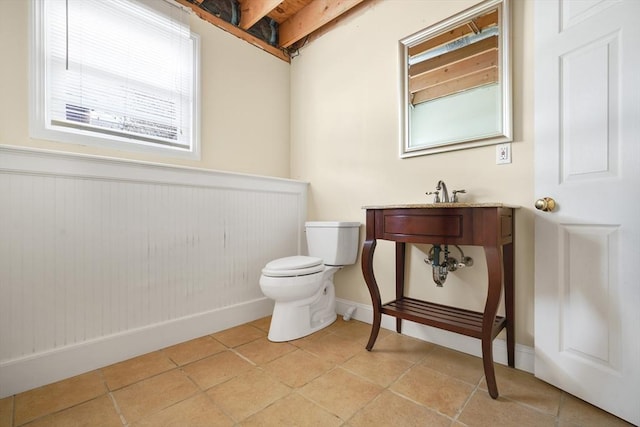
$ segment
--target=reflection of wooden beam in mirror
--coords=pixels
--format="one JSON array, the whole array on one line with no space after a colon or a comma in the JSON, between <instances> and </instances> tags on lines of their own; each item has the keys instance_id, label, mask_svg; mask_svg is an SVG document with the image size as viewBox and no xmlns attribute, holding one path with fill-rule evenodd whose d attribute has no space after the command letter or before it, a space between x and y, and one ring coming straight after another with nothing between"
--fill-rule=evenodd
<instances>
[{"instance_id":1,"label":"reflection of wooden beam in mirror","mask_svg":"<svg viewBox=\"0 0 640 427\"><path fill-rule=\"evenodd\" d=\"M483 85L498 82L498 36L493 36L461 48L429 59L411 66L409 70L409 91L412 95L412 104L426 101Z\"/></svg>"},{"instance_id":2,"label":"reflection of wooden beam in mirror","mask_svg":"<svg viewBox=\"0 0 640 427\"><path fill-rule=\"evenodd\" d=\"M497 67L492 67L488 69L481 70L457 79L452 80L436 85L415 93L412 96L412 104L417 105L417 104L470 89L498 82L498 76Z\"/></svg>"},{"instance_id":3,"label":"reflection of wooden beam in mirror","mask_svg":"<svg viewBox=\"0 0 640 427\"><path fill-rule=\"evenodd\" d=\"M498 46L498 36L493 36L461 48L439 55L427 60L414 64L409 67L409 76L413 77L426 72L442 67L444 67L451 64L479 54L489 50L497 50Z\"/></svg>"},{"instance_id":4,"label":"reflection of wooden beam in mirror","mask_svg":"<svg viewBox=\"0 0 640 427\"><path fill-rule=\"evenodd\" d=\"M465 23L451 30L439 35L428 39L423 42L408 48L408 55L412 57L437 47L451 42L461 38L473 32L466 22ZM474 19L476 26L482 31L491 27L497 26L498 22L498 11L494 9L494 11Z\"/></svg>"},{"instance_id":5,"label":"reflection of wooden beam in mirror","mask_svg":"<svg viewBox=\"0 0 640 427\"><path fill-rule=\"evenodd\" d=\"M433 86L483 70L498 66L498 54L497 49L491 49L477 55L466 58L462 60L410 78L409 81L409 92L414 93Z\"/></svg>"}]
</instances>

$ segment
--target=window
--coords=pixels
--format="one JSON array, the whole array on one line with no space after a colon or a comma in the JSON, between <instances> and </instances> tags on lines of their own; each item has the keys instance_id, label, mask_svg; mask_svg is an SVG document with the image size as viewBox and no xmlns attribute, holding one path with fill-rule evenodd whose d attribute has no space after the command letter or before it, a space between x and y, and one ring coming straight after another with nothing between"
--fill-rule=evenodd
<instances>
[{"instance_id":1,"label":"window","mask_svg":"<svg viewBox=\"0 0 640 427\"><path fill-rule=\"evenodd\" d=\"M198 38L189 30L189 12L166 0L33 0L33 18L31 76L33 80L31 102L31 135L37 138L129 150L140 150L173 155L179 157L198 157Z\"/></svg>"}]
</instances>

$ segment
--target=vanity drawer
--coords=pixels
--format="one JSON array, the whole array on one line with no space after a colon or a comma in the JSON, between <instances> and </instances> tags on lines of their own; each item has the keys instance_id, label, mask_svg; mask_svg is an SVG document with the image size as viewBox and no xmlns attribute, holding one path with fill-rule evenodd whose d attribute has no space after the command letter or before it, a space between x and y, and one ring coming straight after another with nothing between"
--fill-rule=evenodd
<instances>
[{"instance_id":1,"label":"vanity drawer","mask_svg":"<svg viewBox=\"0 0 640 427\"><path fill-rule=\"evenodd\" d=\"M376 237L382 239L408 242L465 244L473 241L473 215L472 210L467 208L455 209L449 208L445 209L414 209L410 210L404 209L390 209L378 211L376 217Z\"/></svg>"}]
</instances>

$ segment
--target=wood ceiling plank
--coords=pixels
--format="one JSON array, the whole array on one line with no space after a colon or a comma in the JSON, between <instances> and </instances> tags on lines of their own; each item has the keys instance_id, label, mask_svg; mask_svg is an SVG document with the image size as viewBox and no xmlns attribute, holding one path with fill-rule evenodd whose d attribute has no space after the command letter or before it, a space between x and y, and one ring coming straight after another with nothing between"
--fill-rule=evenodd
<instances>
[{"instance_id":1,"label":"wood ceiling plank","mask_svg":"<svg viewBox=\"0 0 640 427\"><path fill-rule=\"evenodd\" d=\"M415 105L438 98L461 92L470 89L498 82L498 71L497 67L493 67L487 70L482 70L478 72L431 87L415 93L412 98L412 104Z\"/></svg>"},{"instance_id":2,"label":"wood ceiling plank","mask_svg":"<svg viewBox=\"0 0 640 427\"><path fill-rule=\"evenodd\" d=\"M280 23L284 22L292 16L296 14L314 0L284 0L266 16L273 19L280 24Z\"/></svg>"},{"instance_id":3,"label":"wood ceiling plank","mask_svg":"<svg viewBox=\"0 0 640 427\"><path fill-rule=\"evenodd\" d=\"M370 9L383 2L389 0L364 0L363 2L350 9L350 10L337 17L317 30L310 34L306 40L308 44L321 37L325 34L333 30L335 27L348 20L352 17L364 13L364 11Z\"/></svg>"},{"instance_id":4,"label":"wood ceiling plank","mask_svg":"<svg viewBox=\"0 0 640 427\"><path fill-rule=\"evenodd\" d=\"M279 45L286 48L332 20L344 13L364 0L316 0L279 25Z\"/></svg>"},{"instance_id":5,"label":"wood ceiling plank","mask_svg":"<svg viewBox=\"0 0 640 427\"><path fill-rule=\"evenodd\" d=\"M275 8L282 3L282 0L240 0L241 10L241 19L239 25L242 29L248 29L250 28L261 19L269 14Z\"/></svg>"},{"instance_id":6,"label":"wood ceiling plank","mask_svg":"<svg viewBox=\"0 0 640 427\"><path fill-rule=\"evenodd\" d=\"M218 17L204 10L187 0L175 0L180 4L193 10L195 14L204 20L224 30L273 55L286 62L290 62L290 58L285 52L278 48L270 45L266 42L229 23Z\"/></svg>"}]
</instances>

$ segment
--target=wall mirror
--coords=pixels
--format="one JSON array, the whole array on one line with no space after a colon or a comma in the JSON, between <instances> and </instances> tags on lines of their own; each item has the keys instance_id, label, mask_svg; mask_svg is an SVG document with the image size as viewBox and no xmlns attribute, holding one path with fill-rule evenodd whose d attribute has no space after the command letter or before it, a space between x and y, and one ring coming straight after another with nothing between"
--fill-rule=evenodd
<instances>
[{"instance_id":1,"label":"wall mirror","mask_svg":"<svg viewBox=\"0 0 640 427\"><path fill-rule=\"evenodd\" d=\"M401 75L401 130L401 157L409 157L512 141L512 106L509 16L510 16L509 0L487 0L400 41Z\"/></svg>"}]
</instances>

